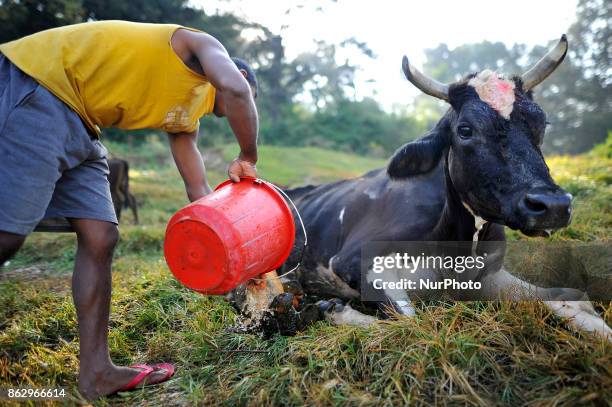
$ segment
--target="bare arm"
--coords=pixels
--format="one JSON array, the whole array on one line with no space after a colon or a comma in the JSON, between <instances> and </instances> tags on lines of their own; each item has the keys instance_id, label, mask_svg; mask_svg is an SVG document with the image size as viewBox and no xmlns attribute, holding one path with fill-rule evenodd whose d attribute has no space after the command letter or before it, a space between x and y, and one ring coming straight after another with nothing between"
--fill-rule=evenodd
<instances>
[{"instance_id":1,"label":"bare arm","mask_svg":"<svg viewBox=\"0 0 612 407\"><path fill-rule=\"evenodd\" d=\"M178 169L183 179L188 197L192 202L206 195L211 192L206 176L205 168L202 157L197 147L197 143L198 129L189 133L182 133L168 134L172 154Z\"/></svg>"},{"instance_id":2,"label":"bare arm","mask_svg":"<svg viewBox=\"0 0 612 407\"><path fill-rule=\"evenodd\" d=\"M258 125L258 116L250 86L229 56L222 44L212 36L202 33L196 33L183 30L186 44L192 54L196 56L206 76L218 92L223 94L222 101L227 119L240 146L241 150L239 157L230 167L230 176L234 181L238 181L240 175L255 175L255 164L258 158L257 147Z\"/></svg>"}]
</instances>

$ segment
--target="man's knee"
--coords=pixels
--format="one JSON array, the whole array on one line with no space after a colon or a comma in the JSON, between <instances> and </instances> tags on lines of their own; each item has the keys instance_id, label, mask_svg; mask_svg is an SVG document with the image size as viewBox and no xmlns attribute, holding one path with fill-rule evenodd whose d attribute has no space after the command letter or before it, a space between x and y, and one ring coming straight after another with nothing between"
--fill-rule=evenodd
<instances>
[{"instance_id":1,"label":"man's knee","mask_svg":"<svg viewBox=\"0 0 612 407\"><path fill-rule=\"evenodd\" d=\"M5 232L0 232L0 267L16 253L22 245L25 240L26 236Z\"/></svg>"},{"instance_id":2,"label":"man's knee","mask_svg":"<svg viewBox=\"0 0 612 407\"><path fill-rule=\"evenodd\" d=\"M119 234L117 226L108 222L98 222L88 224L83 227L80 226L75 228L77 232L77 236L79 247L83 248L90 254L99 258L106 258L111 257L119 238Z\"/></svg>"}]
</instances>

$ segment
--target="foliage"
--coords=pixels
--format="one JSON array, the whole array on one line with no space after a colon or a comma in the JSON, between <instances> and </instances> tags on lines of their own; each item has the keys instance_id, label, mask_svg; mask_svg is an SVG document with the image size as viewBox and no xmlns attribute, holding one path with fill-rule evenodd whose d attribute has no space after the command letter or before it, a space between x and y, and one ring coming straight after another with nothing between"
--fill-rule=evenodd
<instances>
[{"instance_id":1,"label":"foliage","mask_svg":"<svg viewBox=\"0 0 612 407\"><path fill-rule=\"evenodd\" d=\"M85 11L84 20L104 20L115 19L145 22L172 23L176 21L187 21L194 20L200 16L198 12L187 4L188 2L184 0L159 0L155 1L139 0L123 1L101 0L81 0Z\"/></svg>"},{"instance_id":2,"label":"foliage","mask_svg":"<svg viewBox=\"0 0 612 407\"><path fill-rule=\"evenodd\" d=\"M260 91L257 104L261 120L261 143L277 145L318 146L374 155L388 154L405 141L421 136L447 107L424 95L419 96L410 116L387 113L373 100L354 100L354 75L358 68L349 61L338 62L339 49L350 47L370 58L376 57L366 43L349 38L335 45L320 40L312 52L305 52L291 60L286 56L282 28L279 33L257 23L248 22L233 14L207 14L187 0L128 1L110 0L9 0L0 2L0 42L51 27L91 20L118 19L147 22L172 22L198 28L218 38L232 55L240 56L252 63L259 77ZM565 63L546 81L535 90L535 97L548 114L551 124L543 147L545 153L577 153L585 151L605 139L612 117L610 55L612 3L604 0L580 0L577 7L577 18L568 33L570 51ZM484 41L477 44L466 44L450 50L445 43L426 51L425 71L439 80L451 82L468 73L487 67L511 74L522 73L549 49L544 46L529 48L522 43L507 47L503 44ZM208 118L202 121L202 146L220 145L234 140L231 130L225 121ZM139 145L145 144L147 131L126 132L108 128L103 136L107 139ZM323 10L326 2L315 2L309 5Z\"/></svg>"},{"instance_id":3,"label":"foliage","mask_svg":"<svg viewBox=\"0 0 612 407\"><path fill-rule=\"evenodd\" d=\"M263 146L261 150L261 162L258 166L258 174L263 178L284 186L291 186L326 182L330 182L340 178L351 178L362 174L368 168L383 167L387 160L364 157L322 149L317 147L295 147ZM225 162L232 160L238 153L238 148L234 143L223 147L221 151Z\"/></svg>"},{"instance_id":4,"label":"foliage","mask_svg":"<svg viewBox=\"0 0 612 407\"><path fill-rule=\"evenodd\" d=\"M0 3L0 43L5 42L46 29L59 26L81 22L84 14L84 10L80 1L74 0L46 0L42 1L34 0L5 0Z\"/></svg>"},{"instance_id":5,"label":"foliage","mask_svg":"<svg viewBox=\"0 0 612 407\"><path fill-rule=\"evenodd\" d=\"M569 51L564 63L545 81L534 90L535 99L548 115L548 119L551 123L543 147L544 153L577 153L586 151L605 139L612 120L612 98L609 88L612 84L612 72L609 67L612 32L609 22L612 18L612 4L604 0L580 0L577 9L577 19L568 32ZM485 41L480 43L463 45L451 50L445 43L426 51L427 61L424 68L428 74L444 82L456 81L466 74L488 68L497 70L508 75L520 74L530 68L558 39L545 46L538 46L531 49L520 43L508 48L504 44ZM440 115L445 107L440 103ZM426 97L421 96L418 105Z\"/></svg>"},{"instance_id":6,"label":"foliage","mask_svg":"<svg viewBox=\"0 0 612 407\"><path fill-rule=\"evenodd\" d=\"M350 98L356 67L345 61L342 65L335 62L338 48L352 47L368 57L375 57L367 45L350 37L337 46L319 41L314 52L304 52L291 61L286 58L282 37L261 25L244 21L233 14L208 15L185 0L136 1L100 0L54 0L49 2L23 1L0 2L0 42L51 27L91 20L120 19L144 22L172 22L200 29L218 38L232 55L246 58L256 69L260 85L260 95L257 101L261 119L261 143L278 145L321 146L362 153L381 155L391 153L402 141L418 137L425 130L411 119L384 112L374 100L357 101ZM226 121L207 117L201 121L201 145L206 146L217 145L233 141L233 134ZM143 146L150 131L126 132L118 129L104 129L104 139ZM248 31L253 39L248 41L240 34Z\"/></svg>"},{"instance_id":7,"label":"foliage","mask_svg":"<svg viewBox=\"0 0 612 407\"><path fill-rule=\"evenodd\" d=\"M330 103L326 108L316 112L312 112L299 106L295 106L284 118L290 122L287 127L291 126L281 139L266 138L264 132L264 141L279 145L314 146L381 157L387 155L403 143L421 136L425 130L424 126L412 118L382 111L381 107L373 99L365 99L361 101L341 100L337 102Z\"/></svg>"}]
</instances>

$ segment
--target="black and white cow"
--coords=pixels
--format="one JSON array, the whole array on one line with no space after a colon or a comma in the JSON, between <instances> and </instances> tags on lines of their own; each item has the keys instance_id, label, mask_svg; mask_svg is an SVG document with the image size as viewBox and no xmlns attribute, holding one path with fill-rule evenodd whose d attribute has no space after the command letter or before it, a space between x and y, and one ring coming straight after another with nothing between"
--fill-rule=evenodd
<instances>
[{"instance_id":1,"label":"black and white cow","mask_svg":"<svg viewBox=\"0 0 612 407\"><path fill-rule=\"evenodd\" d=\"M451 106L446 114L428 134L399 148L391 159L387 169L374 170L361 177L318 186L304 187L288 191L300 210L308 232L309 245L300 268L287 283L292 291L345 300L360 300L361 270L361 250L366 241L504 241L504 225L530 236L548 236L553 231L568 225L571 217L571 196L554 183L540 149L546 126L546 115L532 99L531 90L553 72L567 53L567 41L564 35L556 46L530 70L521 76L507 80L488 70L468 76L463 80L448 86L427 77L403 59L403 71L410 82L425 93L446 101ZM612 331L596 313L589 301L563 301L563 289L538 289L546 303L556 314L569 319L576 328L612 337ZM512 287L511 297L519 298L534 292L535 287L515 277L502 268L479 277L483 287L491 287L491 299L499 298L499 290ZM374 317L362 314L336 300L322 303L325 316L336 323L367 325L375 321ZM414 315L409 295L389 294L388 301L399 313ZM295 264L298 255L294 254L286 264Z\"/></svg>"}]
</instances>

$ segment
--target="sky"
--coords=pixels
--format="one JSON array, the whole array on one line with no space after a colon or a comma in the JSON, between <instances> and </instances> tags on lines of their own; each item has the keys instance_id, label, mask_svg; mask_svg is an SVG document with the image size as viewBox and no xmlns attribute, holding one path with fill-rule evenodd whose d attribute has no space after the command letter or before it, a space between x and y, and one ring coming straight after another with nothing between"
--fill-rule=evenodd
<instances>
[{"instance_id":1,"label":"sky","mask_svg":"<svg viewBox=\"0 0 612 407\"><path fill-rule=\"evenodd\" d=\"M545 45L548 41L560 38L574 21L577 0L517 0L504 2L491 0L339 0L335 2L331 0L192 0L192 4L202 8L208 13L229 11L247 20L265 25L273 32L282 35L288 58L292 58L302 52L314 50L316 40L323 40L329 43L338 43L345 39L353 37L366 43L376 54L376 59L368 59L354 51L339 56L339 63L347 57L352 64L360 67L355 79L357 98L374 97L387 110L404 104L418 94L418 90L408 83L401 72L401 59L404 54L420 69L425 59L424 50L445 42L451 49L462 44L479 42L486 40L493 42L501 41L507 45L522 43L530 45Z\"/></svg>"}]
</instances>

